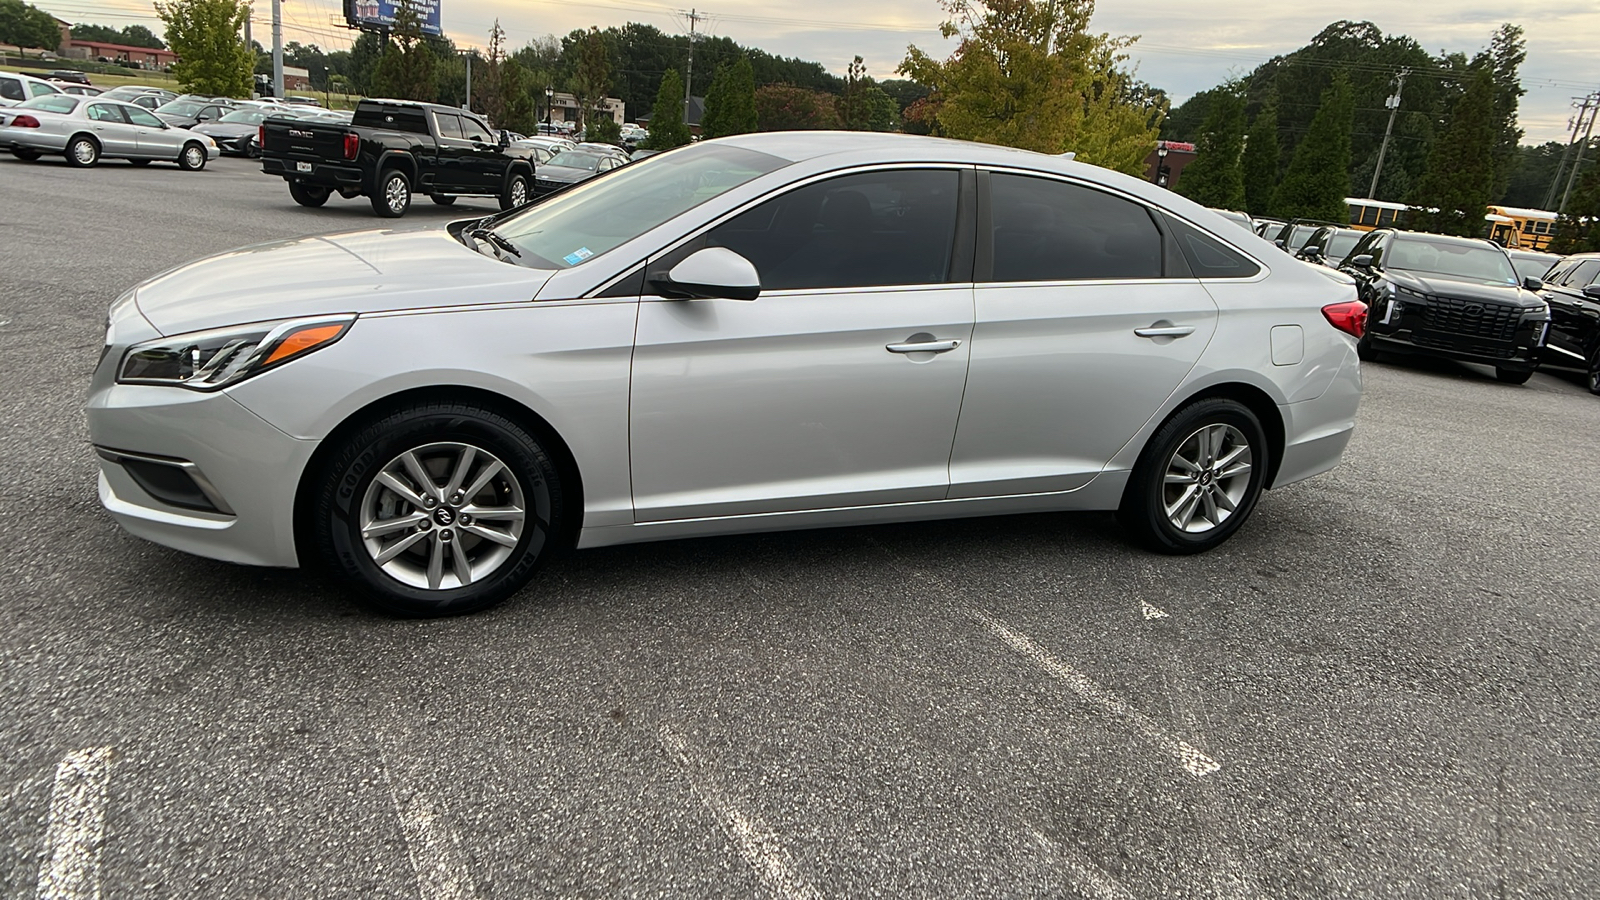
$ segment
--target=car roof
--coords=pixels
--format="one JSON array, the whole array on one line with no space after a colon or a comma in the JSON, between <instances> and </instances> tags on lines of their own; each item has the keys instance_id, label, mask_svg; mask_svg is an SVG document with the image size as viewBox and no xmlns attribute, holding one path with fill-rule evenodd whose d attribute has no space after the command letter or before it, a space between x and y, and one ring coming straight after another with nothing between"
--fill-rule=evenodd
<instances>
[{"instance_id":1,"label":"car roof","mask_svg":"<svg viewBox=\"0 0 1600 900\"><path fill-rule=\"evenodd\" d=\"M1411 231L1396 229L1382 229L1393 232L1398 237L1421 240L1434 243L1454 244L1464 246L1487 246L1502 250L1506 249L1489 240Z\"/></svg>"}]
</instances>

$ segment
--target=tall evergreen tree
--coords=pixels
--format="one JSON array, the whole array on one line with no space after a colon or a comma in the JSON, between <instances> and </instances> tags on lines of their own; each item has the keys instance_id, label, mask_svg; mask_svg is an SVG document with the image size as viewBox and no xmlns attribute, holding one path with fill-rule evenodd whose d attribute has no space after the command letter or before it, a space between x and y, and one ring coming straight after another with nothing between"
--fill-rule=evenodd
<instances>
[{"instance_id":1,"label":"tall evergreen tree","mask_svg":"<svg viewBox=\"0 0 1600 900\"><path fill-rule=\"evenodd\" d=\"M373 72L372 85L375 93L383 97L431 102L438 97L438 84L436 78L437 59L424 41L420 18L411 0L406 0L397 7L388 40Z\"/></svg>"},{"instance_id":2,"label":"tall evergreen tree","mask_svg":"<svg viewBox=\"0 0 1600 900\"><path fill-rule=\"evenodd\" d=\"M1242 162L1245 122L1244 100L1236 86L1230 86L1214 98L1196 141L1196 158L1183 171L1177 187L1178 192L1200 204L1210 207L1237 210L1245 206L1246 200Z\"/></svg>"},{"instance_id":3,"label":"tall evergreen tree","mask_svg":"<svg viewBox=\"0 0 1600 900\"><path fill-rule=\"evenodd\" d=\"M1336 74L1330 87L1322 93L1320 105L1273 195L1272 212L1278 216L1307 218L1343 224L1348 221L1348 206L1345 201L1350 185L1350 138L1354 114L1352 92L1348 81L1342 72Z\"/></svg>"},{"instance_id":4,"label":"tall evergreen tree","mask_svg":"<svg viewBox=\"0 0 1600 900\"><path fill-rule=\"evenodd\" d=\"M731 65L723 64L718 67L705 96L701 122L702 138L709 139L723 136L729 132L723 131L722 124L725 115L724 110L729 98L730 91Z\"/></svg>"},{"instance_id":5,"label":"tall evergreen tree","mask_svg":"<svg viewBox=\"0 0 1600 900\"><path fill-rule=\"evenodd\" d=\"M754 132L759 128L755 96L756 86L752 64L748 56L741 54L731 68L727 95L721 127L723 134L731 135Z\"/></svg>"},{"instance_id":6,"label":"tall evergreen tree","mask_svg":"<svg viewBox=\"0 0 1600 900\"><path fill-rule=\"evenodd\" d=\"M690 130L684 121L684 85L676 69L669 69L663 78L655 100L649 125L649 136L643 146L656 150L668 150L690 143Z\"/></svg>"},{"instance_id":7,"label":"tall evergreen tree","mask_svg":"<svg viewBox=\"0 0 1600 900\"><path fill-rule=\"evenodd\" d=\"M1278 138L1278 116L1275 102L1268 102L1258 113L1251 124L1242 156L1242 177L1246 200L1246 210L1253 215L1266 215L1271 205L1272 195L1278 180L1281 153Z\"/></svg>"},{"instance_id":8,"label":"tall evergreen tree","mask_svg":"<svg viewBox=\"0 0 1600 900\"><path fill-rule=\"evenodd\" d=\"M1427 168L1407 202L1420 209L1413 215L1411 225L1419 230L1473 237L1483 236L1485 225L1484 216L1495 185L1495 154L1500 135L1495 117L1495 86L1492 72L1486 67L1478 67L1472 74L1464 92L1453 105L1443 131L1430 150Z\"/></svg>"}]
</instances>

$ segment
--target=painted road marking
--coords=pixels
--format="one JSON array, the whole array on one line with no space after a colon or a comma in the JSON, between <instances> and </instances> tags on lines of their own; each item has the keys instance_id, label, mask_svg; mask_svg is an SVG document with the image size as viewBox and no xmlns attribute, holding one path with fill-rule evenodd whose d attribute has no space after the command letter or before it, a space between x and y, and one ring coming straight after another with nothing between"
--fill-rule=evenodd
<instances>
[{"instance_id":1,"label":"painted road marking","mask_svg":"<svg viewBox=\"0 0 1600 900\"><path fill-rule=\"evenodd\" d=\"M786 900L820 900L820 894L799 872L792 857L774 832L758 819L745 813L724 793L700 774L706 765L692 754L685 740L664 725L659 732L659 741L685 772L691 789L707 808L716 815L723 829L758 876L774 894Z\"/></svg>"},{"instance_id":2,"label":"painted road marking","mask_svg":"<svg viewBox=\"0 0 1600 900\"><path fill-rule=\"evenodd\" d=\"M1146 620L1150 620L1166 618L1170 615L1163 610L1146 601L1141 601L1141 608L1143 616Z\"/></svg>"},{"instance_id":3,"label":"painted road marking","mask_svg":"<svg viewBox=\"0 0 1600 900\"><path fill-rule=\"evenodd\" d=\"M475 886L457 836L428 797L417 791L403 792L397 789L385 763L384 770L390 796L397 813L422 900L471 900L476 897Z\"/></svg>"},{"instance_id":4,"label":"painted road marking","mask_svg":"<svg viewBox=\"0 0 1600 900\"><path fill-rule=\"evenodd\" d=\"M104 823L110 768L114 758L113 747L97 747L71 751L58 762L52 790L46 837L46 855L39 868L36 897L40 900L100 900L100 855L104 840Z\"/></svg>"},{"instance_id":5,"label":"painted road marking","mask_svg":"<svg viewBox=\"0 0 1600 900\"><path fill-rule=\"evenodd\" d=\"M983 612L969 609L968 613L987 627L995 635L1049 674L1064 683L1085 702L1098 706L1104 711L1133 725L1150 741L1175 758L1190 775L1201 777L1215 773L1221 768L1219 763L1186 742L1166 734L1156 723L1116 695L1105 689L1052 655L1030 639Z\"/></svg>"}]
</instances>

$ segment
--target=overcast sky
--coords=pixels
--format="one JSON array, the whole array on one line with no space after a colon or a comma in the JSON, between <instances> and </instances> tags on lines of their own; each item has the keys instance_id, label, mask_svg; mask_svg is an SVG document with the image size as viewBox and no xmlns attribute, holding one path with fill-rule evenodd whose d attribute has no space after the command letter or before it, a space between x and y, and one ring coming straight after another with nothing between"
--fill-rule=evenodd
<instances>
[{"instance_id":1,"label":"overcast sky","mask_svg":"<svg viewBox=\"0 0 1600 900\"><path fill-rule=\"evenodd\" d=\"M1388 34L1407 33L1429 50L1472 53L1485 47L1498 24L1512 20L1525 28L1529 55L1521 73L1526 89L1520 117L1528 143L1565 139L1574 97L1600 88L1600 2L1504 0L1495 4L1478 0L1345 0L1340 4L1243 2L1239 0L1143 2L1103 2L1091 23L1094 30L1141 37L1131 53L1140 78L1168 91L1175 103L1304 44L1335 17L1376 22ZM935 30L943 15L935 0L808 0L803 4L766 0L709 0L698 29L779 55L817 60L841 76L853 55L863 56L871 76L889 78L911 42L942 58L954 47ZM593 24L605 27L636 20L672 32L688 31L687 8L650 0L603 0L587 3L564 0L441 0L444 28L459 45L484 46L491 23L498 17L514 47L542 34L561 34ZM354 33L340 27L340 0L284 0L285 39L316 43L326 49L347 49ZM151 4L142 0L35 0L37 5L67 20L119 25L140 23L160 32ZM256 39L270 46L270 0L255 0ZM705 86L696 75L696 93Z\"/></svg>"}]
</instances>

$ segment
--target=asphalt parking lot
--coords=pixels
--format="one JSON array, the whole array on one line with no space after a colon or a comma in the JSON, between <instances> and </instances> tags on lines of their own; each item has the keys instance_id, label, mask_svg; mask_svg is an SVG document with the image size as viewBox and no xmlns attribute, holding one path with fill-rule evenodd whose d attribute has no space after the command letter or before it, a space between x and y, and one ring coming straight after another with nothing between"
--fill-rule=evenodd
<instances>
[{"instance_id":1,"label":"asphalt parking lot","mask_svg":"<svg viewBox=\"0 0 1600 900\"><path fill-rule=\"evenodd\" d=\"M609 897L1576 898L1600 895L1600 523L1600 402L1571 378L1539 373L1524 387L1498 385L1489 369L1403 360L1368 366L1359 429L1341 468L1267 495L1244 530L1211 555L1166 559L1128 548L1109 515L1048 515L686 541L579 552L554 562L519 598L487 614L424 623L373 618L309 575L202 561L122 534L99 508L81 404L112 299L167 266L248 243L326 231L385 226L362 199L302 210L251 162L223 158L199 173L110 162L88 171L0 156L0 442L13 468L0 501L0 542L9 557L0 610L0 896L59 898ZM421 199L398 227L423 227L493 206L467 200L446 211Z\"/></svg>"}]
</instances>

